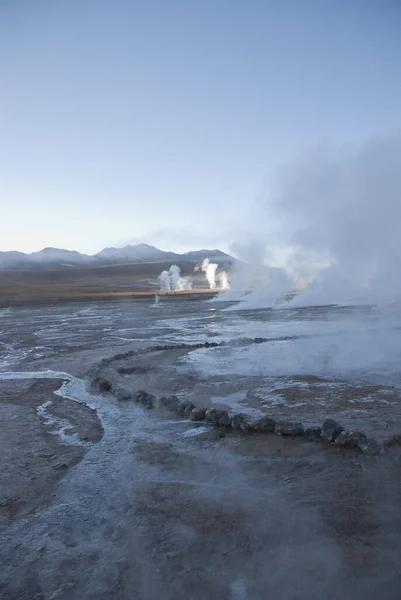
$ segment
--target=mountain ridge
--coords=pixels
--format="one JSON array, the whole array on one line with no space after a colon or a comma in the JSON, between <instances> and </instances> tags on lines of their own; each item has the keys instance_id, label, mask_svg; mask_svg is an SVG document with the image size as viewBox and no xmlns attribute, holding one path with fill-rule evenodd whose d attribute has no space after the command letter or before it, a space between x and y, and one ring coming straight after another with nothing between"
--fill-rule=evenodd
<instances>
[{"instance_id":1,"label":"mountain ridge","mask_svg":"<svg viewBox=\"0 0 401 600\"><path fill-rule=\"evenodd\" d=\"M90 255L67 249L48 247L36 252L26 253L15 251L0 251L0 270L39 270L58 267L67 269L71 267L82 266L103 266L117 264L122 264L171 261L197 263L201 262L206 258L222 266L229 267L235 262L235 258L217 249L212 250L204 249L190 251L182 254L158 249L154 246L142 243L135 245L128 245L121 247L106 247L96 254Z\"/></svg>"}]
</instances>

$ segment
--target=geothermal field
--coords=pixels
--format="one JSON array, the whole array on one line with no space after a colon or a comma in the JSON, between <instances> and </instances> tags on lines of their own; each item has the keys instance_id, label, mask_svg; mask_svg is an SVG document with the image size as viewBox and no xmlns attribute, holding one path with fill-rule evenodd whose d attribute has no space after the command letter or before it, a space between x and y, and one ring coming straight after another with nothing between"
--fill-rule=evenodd
<instances>
[{"instance_id":1,"label":"geothermal field","mask_svg":"<svg viewBox=\"0 0 401 600\"><path fill-rule=\"evenodd\" d=\"M0 600L401 600L401 0L130 1L124 0L0 0Z\"/></svg>"},{"instance_id":2,"label":"geothermal field","mask_svg":"<svg viewBox=\"0 0 401 600\"><path fill-rule=\"evenodd\" d=\"M0 425L2 445L0 472L0 596L1 600L77 599L206 600L319 599L400 599L401 513L400 305L302 306L302 293L274 307L255 307L252 294L235 301L232 290L212 297L174 295L113 301L19 306L0 310Z\"/></svg>"}]
</instances>

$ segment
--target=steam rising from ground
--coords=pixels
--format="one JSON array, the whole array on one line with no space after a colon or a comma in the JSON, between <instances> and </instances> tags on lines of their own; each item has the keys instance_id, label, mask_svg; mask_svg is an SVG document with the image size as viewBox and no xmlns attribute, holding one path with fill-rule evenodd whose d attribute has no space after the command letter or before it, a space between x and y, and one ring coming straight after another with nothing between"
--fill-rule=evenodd
<instances>
[{"instance_id":1,"label":"steam rising from ground","mask_svg":"<svg viewBox=\"0 0 401 600\"><path fill-rule=\"evenodd\" d=\"M218 278L219 284L220 289L224 290L228 290L230 287L228 276L226 272L224 271L222 271L222 272L218 274Z\"/></svg>"},{"instance_id":2,"label":"steam rising from ground","mask_svg":"<svg viewBox=\"0 0 401 600\"><path fill-rule=\"evenodd\" d=\"M250 243L251 255L256 248L260 258L269 264L282 269L281 277L266 276L266 281L257 286L247 301L254 305L269 306L282 299L288 291L296 289L300 293L290 302L307 305L333 303L391 301L401 299L401 279L398 274L401 257L401 135L371 141L360 147L320 147L306 156L287 165L278 172L273 190L267 201L258 208L257 223L267 223L265 231L259 229ZM243 241L237 245L237 253L244 254L248 244Z\"/></svg>"},{"instance_id":3,"label":"steam rising from ground","mask_svg":"<svg viewBox=\"0 0 401 600\"><path fill-rule=\"evenodd\" d=\"M172 265L169 270L165 270L160 274L158 278L160 283L160 291L164 292L177 291L183 291L192 289L192 281L190 277L182 277L180 268L176 265Z\"/></svg>"},{"instance_id":4,"label":"steam rising from ground","mask_svg":"<svg viewBox=\"0 0 401 600\"><path fill-rule=\"evenodd\" d=\"M218 266L216 263L210 263L209 259L207 258L202 262L201 269L202 271L205 275L209 285L210 289L214 289L217 287L216 282L216 273Z\"/></svg>"},{"instance_id":5,"label":"steam rising from ground","mask_svg":"<svg viewBox=\"0 0 401 600\"><path fill-rule=\"evenodd\" d=\"M158 277L161 292L187 291L193 289L193 282L192 278L188 276L182 277L180 268L176 265L172 265L168 270L164 270ZM207 280L210 289L215 289L226 290L230 287L227 273L224 270L217 274L218 264L211 263L207 257L201 265L195 266L195 271L202 270Z\"/></svg>"},{"instance_id":6,"label":"steam rising from ground","mask_svg":"<svg viewBox=\"0 0 401 600\"><path fill-rule=\"evenodd\" d=\"M201 270L204 273L210 289L217 289L226 290L230 288L228 276L224 270L217 274L218 264L216 263L211 263L207 257L202 263L203 264L195 266L195 271Z\"/></svg>"}]
</instances>

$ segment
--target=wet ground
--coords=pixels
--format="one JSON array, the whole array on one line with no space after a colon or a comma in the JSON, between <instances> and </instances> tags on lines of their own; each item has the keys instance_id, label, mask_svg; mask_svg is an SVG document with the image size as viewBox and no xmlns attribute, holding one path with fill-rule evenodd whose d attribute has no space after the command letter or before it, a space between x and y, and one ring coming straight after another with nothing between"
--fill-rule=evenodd
<instances>
[{"instance_id":1,"label":"wet ground","mask_svg":"<svg viewBox=\"0 0 401 600\"><path fill-rule=\"evenodd\" d=\"M306 424L321 424L327 415L368 432L380 441L401 430L399 402L401 343L397 310L327 308L237 311L224 302L168 299L156 306L143 301L13 309L0 312L0 430L2 446L0 461L0 598L8 599L228 599L232 600L346 598L399 598L401 545L401 464L397 451L373 458L308 441L287 439L272 435L249 436L220 431L202 423L198 425L161 410L147 411L134 403L118 400L120 391L142 389L158 395L173 393L198 405L220 405L232 410L300 420ZM99 374L111 381L114 393L91 393L90 380Z\"/></svg>"}]
</instances>

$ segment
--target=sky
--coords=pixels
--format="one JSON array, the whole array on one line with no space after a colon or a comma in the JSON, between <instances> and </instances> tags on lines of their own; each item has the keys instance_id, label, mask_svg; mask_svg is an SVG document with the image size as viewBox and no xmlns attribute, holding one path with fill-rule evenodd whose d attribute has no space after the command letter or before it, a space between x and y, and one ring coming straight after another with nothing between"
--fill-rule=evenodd
<instances>
[{"instance_id":1,"label":"sky","mask_svg":"<svg viewBox=\"0 0 401 600\"><path fill-rule=\"evenodd\" d=\"M106 246L145 241L167 250L182 251L204 247L230 249L246 230L250 236L256 219L253 207L258 201L268 199L275 172L282 165L322 144L365 143L369 138L400 131L401 81L401 4L396 0L107 0L0 0L0 250L35 251L51 245L93 254Z\"/></svg>"}]
</instances>

